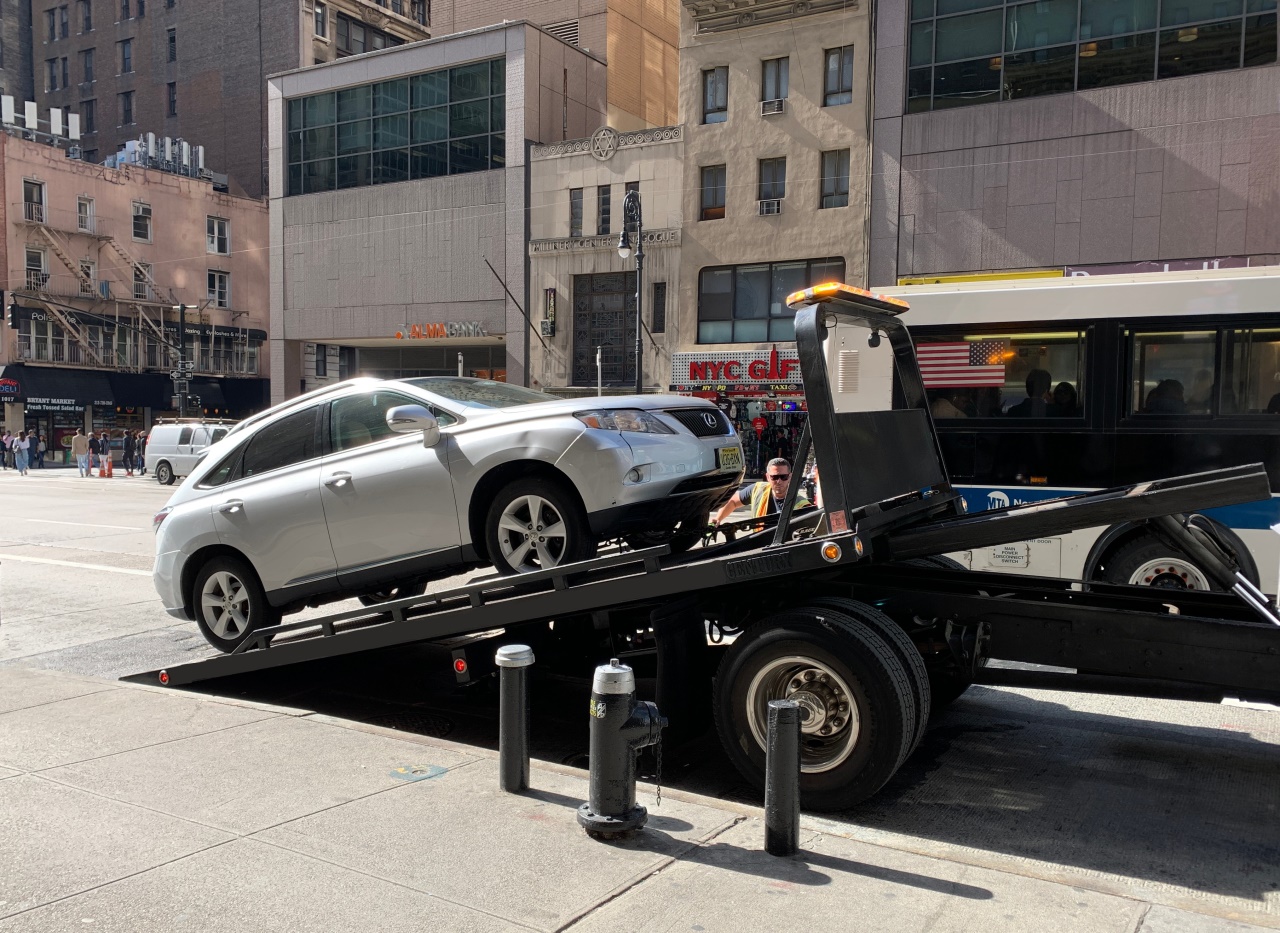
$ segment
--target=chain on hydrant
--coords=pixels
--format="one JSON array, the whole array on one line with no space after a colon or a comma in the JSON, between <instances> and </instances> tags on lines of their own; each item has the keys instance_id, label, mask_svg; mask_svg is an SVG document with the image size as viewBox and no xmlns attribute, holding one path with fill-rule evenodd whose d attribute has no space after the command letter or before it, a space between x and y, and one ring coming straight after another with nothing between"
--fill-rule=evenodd
<instances>
[{"instance_id":1,"label":"chain on hydrant","mask_svg":"<svg viewBox=\"0 0 1280 933\"><path fill-rule=\"evenodd\" d=\"M653 702L636 700L634 674L630 667L613 658L608 665L602 665L595 670L589 709L591 717L589 747L589 802L579 807L577 821L592 835L611 837L643 827L647 817L647 808L636 804L636 761L639 749L659 743L662 729L668 724Z\"/></svg>"}]
</instances>

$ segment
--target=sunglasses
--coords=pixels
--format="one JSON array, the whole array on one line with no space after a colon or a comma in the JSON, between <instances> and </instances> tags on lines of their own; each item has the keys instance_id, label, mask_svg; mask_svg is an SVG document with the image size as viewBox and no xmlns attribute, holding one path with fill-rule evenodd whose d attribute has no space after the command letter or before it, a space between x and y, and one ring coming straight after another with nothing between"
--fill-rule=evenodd
<instances>
[{"instance_id":1,"label":"sunglasses","mask_svg":"<svg viewBox=\"0 0 1280 933\"><path fill-rule=\"evenodd\" d=\"M780 480L784 480L789 479L790 475L789 473L787 474L778 474L768 475L767 479L771 481Z\"/></svg>"}]
</instances>

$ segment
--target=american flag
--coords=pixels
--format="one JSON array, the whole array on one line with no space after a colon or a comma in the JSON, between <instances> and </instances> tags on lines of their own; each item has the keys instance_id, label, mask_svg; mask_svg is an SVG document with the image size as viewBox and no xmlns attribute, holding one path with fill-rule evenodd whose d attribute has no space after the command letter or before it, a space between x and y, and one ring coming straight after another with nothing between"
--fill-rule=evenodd
<instances>
[{"instance_id":1,"label":"american flag","mask_svg":"<svg viewBox=\"0 0 1280 933\"><path fill-rule=\"evenodd\" d=\"M933 388L962 386L981 387L999 387L1005 384L1005 341L997 339L985 339L969 342L922 343L917 346L917 355L925 388Z\"/></svg>"}]
</instances>

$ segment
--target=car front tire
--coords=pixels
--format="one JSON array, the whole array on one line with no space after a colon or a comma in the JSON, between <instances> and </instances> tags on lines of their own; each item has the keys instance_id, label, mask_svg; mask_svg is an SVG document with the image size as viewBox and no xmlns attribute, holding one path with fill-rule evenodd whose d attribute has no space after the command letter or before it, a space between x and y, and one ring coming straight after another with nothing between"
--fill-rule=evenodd
<instances>
[{"instance_id":1,"label":"car front tire","mask_svg":"<svg viewBox=\"0 0 1280 933\"><path fill-rule=\"evenodd\" d=\"M230 556L220 556L207 561L194 580L192 604L197 625L208 642L220 651L231 653L256 630L279 624L280 612L269 603L257 575L244 560Z\"/></svg>"},{"instance_id":2,"label":"car front tire","mask_svg":"<svg viewBox=\"0 0 1280 933\"><path fill-rule=\"evenodd\" d=\"M590 533L585 512L574 496L558 484L542 479L521 479L508 484L496 496L487 513L485 524L485 537L490 561L499 572L505 575L532 572L587 559L595 555L596 543Z\"/></svg>"}]
</instances>

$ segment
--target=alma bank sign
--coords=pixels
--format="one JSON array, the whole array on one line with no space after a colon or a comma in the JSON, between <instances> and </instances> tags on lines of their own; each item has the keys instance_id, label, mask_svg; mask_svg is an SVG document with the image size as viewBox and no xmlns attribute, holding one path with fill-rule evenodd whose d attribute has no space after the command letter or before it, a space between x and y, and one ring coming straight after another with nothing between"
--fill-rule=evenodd
<instances>
[{"instance_id":1,"label":"alma bank sign","mask_svg":"<svg viewBox=\"0 0 1280 933\"><path fill-rule=\"evenodd\" d=\"M690 390L715 390L738 389L749 386L776 391L800 391L801 375L796 349L778 350L775 346L765 355L759 351L731 352L684 352L672 354L672 388Z\"/></svg>"}]
</instances>

